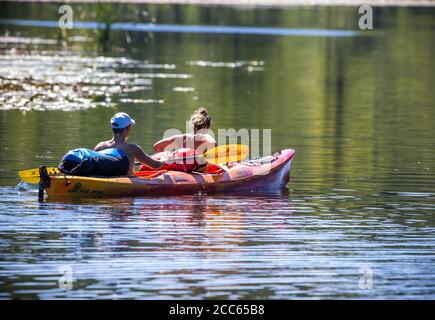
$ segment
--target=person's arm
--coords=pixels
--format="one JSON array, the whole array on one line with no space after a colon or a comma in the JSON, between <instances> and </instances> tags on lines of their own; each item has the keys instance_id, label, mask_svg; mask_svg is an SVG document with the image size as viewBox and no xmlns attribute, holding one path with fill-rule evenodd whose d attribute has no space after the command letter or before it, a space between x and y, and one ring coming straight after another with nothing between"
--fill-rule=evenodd
<instances>
[{"instance_id":1,"label":"person's arm","mask_svg":"<svg viewBox=\"0 0 435 320\"><path fill-rule=\"evenodd\" d=\"M93 151L100 151L106 149L106 147L105 142L101 142L99 143L94 147Z\"/></svg>"},{"instance_id":2,"label":"person's arm","mask_svg":"<svg viewBox=\"0 0 435 320\"><path fill-rule=\"evenodd\" d=\"M165 151L165 149L172 145L172 147L176 147L181 148L183 143L184 135L176 135L163 139L155 143L153 147L156 152L161 152ZM181 142L181 146L180 144Z\"/></svg>"},{"instance_id":3,"label":"person's arm","mask_svg":"<svg viewBox=\"0 0 435 320\"><path fill-rule=\"evenodd\" d=\"M146 166L154 169L158 169L162 167L165 163L161 161L156 160L146 154L140 146L136 145L135 146L134 154L135 156L135 161L137 161Z\"/></svg>"}]
</instances>

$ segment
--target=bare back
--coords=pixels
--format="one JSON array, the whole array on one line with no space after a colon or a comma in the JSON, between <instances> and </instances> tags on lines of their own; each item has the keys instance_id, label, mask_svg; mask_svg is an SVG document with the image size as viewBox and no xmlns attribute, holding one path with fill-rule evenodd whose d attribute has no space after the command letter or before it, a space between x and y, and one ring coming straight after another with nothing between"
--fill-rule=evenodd
<instances>
[{"instance_id":1,"label":"bare back","mask_svg":"<svg viewBox=\"0 0 435 320\"><path fill-rule=\"evenodd\" d=\"M172 149L176 150L182 148L191 148L195 149L199 153L203 153L208 150L216 146L216 142L213 137L208 134L198 134L188 134L176 135L162 140L156 143L154 146L155 151L159 152Z\"/></svg>"}]
</instances>

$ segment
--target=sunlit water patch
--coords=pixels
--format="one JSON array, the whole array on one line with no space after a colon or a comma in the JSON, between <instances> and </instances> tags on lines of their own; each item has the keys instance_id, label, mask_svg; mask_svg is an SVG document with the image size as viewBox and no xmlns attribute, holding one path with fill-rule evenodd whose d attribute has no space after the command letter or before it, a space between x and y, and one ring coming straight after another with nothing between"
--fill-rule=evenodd
<instances>
[{"instance_id":1,"label":"sunlit water patch","mask_svg":"<svg viewBox=\"0 0 435 320\"><path fill-rule=\"evenodd\" d=\"M58 43L58 41L53 39L38 38L24 37L4 36L0 36L0 44L28 44L37 45L41 44L46 45L54 45Z\"/></svg>"},{"instance_id":2,"label":"sunlit water patch","mask_svg":"<svg viewBox=\"0 0 435 320\"><path fill-rule=\"evenodd\" d=\"M178 92L183 92L187 93L190 92L194 92L195 90L194 88L190 87L175 87L174 86L173 91Z\"/></svg>"},{"instance_id":3,"label":"sunlit water patch","mask_svg":"<svg viewBox=\"0 0 435 320\"><path fill-rule=\"evenodd\" d=\"M98 106L112 106L117 102L125 102L129 93L146 91L152 89L153 79L191 79L191 74L168 72L162 72L162 70L172 70L177 67L173 64L154 64L121 57L84 57L61 53L53 53L45 55L37 54L24 55L12 50L4 50L0 56L0 110L19 110L23 111L38 110L55 110L70 111L94 108ZM142 103L161 103L162 99L142 99ZM139 102L135 99L133 103Z\"/></svg>"},{"instance_id":4,"label":"sunlit water patch","mask_svg":"<svg viewBox=\"0 0 435 320\"><path fill-rule=\"evenodd\" d=\"M166 102L162 99L132 99L126 98L124 99L120 99L119 101L123 103L142 104L163 104Z\"/></svg>"},{"instance_id":5,"label":"sunlit water patch","mask_svg":"<svg viewBox=\"0 0 435 320\"><path fill-rule=\"evenodd\" d=\"M242 68L249 72L264 71L264 61L235 61L231 62L217 61L212 61L196 60L194 61L188 61L187 64L193 66L208 68L230 68L228 69Z\"/></svg>"}]
</instances>

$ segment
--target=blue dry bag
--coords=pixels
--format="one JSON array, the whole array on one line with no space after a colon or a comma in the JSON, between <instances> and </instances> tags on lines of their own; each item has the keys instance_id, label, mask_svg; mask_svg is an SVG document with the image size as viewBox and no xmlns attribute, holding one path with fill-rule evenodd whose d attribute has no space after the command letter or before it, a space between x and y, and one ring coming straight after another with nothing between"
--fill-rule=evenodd
<instances>
[{"instance_id":1,"label":"blue dry bag","mask_svg":"<svg viewBox=\"0 0 435 320\"><path fill-rule=\"evenodd\" d=\"M126 175L129 169L129 162L127 157L122 150L113 148L104 150L97 152L89 149L79 148L67 152L62 159L58 168L62 173L66 174L82 176L106 176L104 177Z\"/></svg>"}]
</instances>

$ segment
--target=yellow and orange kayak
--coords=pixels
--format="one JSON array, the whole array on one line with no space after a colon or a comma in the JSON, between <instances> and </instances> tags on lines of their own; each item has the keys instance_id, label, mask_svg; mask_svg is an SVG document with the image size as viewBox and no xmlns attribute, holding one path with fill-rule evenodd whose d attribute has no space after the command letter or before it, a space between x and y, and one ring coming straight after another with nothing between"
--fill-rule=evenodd
<instances>
[{"instance_id":1,"label":"yellow and orange kayak","mask_svg":"<svg viewBox=\"0 0 435 320\"><path fill-rule=\"evenodd\" d=\"M190 194L201 192L212 193L234 191L269 191L278 189L286 185L289 181L290 165L296 151L287 149L275 153L270 156L247 161L227 164L221 172L215 174L207 173L187 173L176 171L168 171L164 170L140 173L135 177L114 177L108 178L73 176L67 176L56 174L48 175L49 181L45 183L44 188L48 198L61 197L112 197L135 196Z\"/></svg>"}]
</instances>

